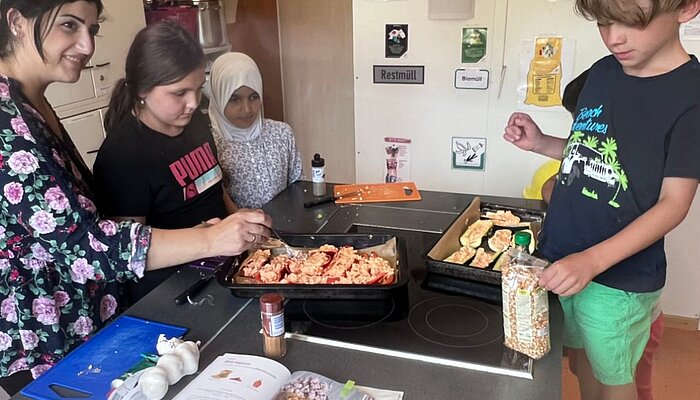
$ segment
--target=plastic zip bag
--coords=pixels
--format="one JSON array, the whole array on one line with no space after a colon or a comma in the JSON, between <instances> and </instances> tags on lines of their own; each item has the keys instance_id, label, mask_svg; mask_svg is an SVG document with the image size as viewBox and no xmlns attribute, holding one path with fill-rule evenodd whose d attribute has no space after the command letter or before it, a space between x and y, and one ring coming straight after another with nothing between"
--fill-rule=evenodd
<instances>
[{"instance_id":1,"label":"plastic zip bag","mask_svg":"<svg viewBox=\"0 0 700 400\"><path fill-rule=\"evenodd\" d=\"M539 286L539 275L544 268L550 264L546 261L535 257L517 248L512 248L501 257L506 257L502 263L502 290L505 346L534 358L539 359L549 352L551 348L549 329L549 310L547 289Z\"/></svg>"}]
</instances>

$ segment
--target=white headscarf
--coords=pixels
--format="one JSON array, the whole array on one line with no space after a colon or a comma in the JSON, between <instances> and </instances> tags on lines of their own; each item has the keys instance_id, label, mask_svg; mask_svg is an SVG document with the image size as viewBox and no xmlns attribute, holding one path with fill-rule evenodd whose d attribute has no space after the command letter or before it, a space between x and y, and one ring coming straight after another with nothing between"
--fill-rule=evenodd
<instances>
[{"instance_id":1,"label":"white headscarf","mask_svg":"<svg viewBox=\"0 0 700 400\"><path fill-rule=\"evenodd\" d=\"M253 140L260 136L262 125L262 107L256 121L250 127L243 129L237 127L230 123L224 114L224 110L234 92L242 86L246 86L256 91L262 100L263 92L262 77L256 64L250 57L243 53L231 52L219 56L212 65L210 76L210 101L208 111L214 132L224 138L244 141Z\"/></svg>"}]
</instances>

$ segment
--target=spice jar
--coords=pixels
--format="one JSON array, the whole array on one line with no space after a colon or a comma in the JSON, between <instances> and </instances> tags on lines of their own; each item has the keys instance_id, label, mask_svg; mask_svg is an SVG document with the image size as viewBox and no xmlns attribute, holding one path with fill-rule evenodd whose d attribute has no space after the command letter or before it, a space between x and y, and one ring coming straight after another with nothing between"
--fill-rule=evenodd
<instances>
[{"instance_id":1,"label":"spice jar","mask_svg":"<svg viewBox=\"0 0 700 400\"><path fill-rule=\"evenodd\" d=\"M260 297L259 301L260 303L262 328L263 332L263 347L265 356L271 358L281 358L286 354L286 350L284 318L284 297L278 293L267 293Z\"/></svg>"}]
</instances>

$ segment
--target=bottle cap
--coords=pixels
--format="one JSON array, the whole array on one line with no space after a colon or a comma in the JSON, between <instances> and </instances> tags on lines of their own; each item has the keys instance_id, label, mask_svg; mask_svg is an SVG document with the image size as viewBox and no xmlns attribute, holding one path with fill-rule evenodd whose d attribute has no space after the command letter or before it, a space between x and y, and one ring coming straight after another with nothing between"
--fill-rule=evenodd
<instances>
[{"instance_id":1,"label":"bottle cap","mask_svg":"<svg viewBox=\"0 0 700 400\"><path fill-rule=\"evenodd\" d=\"M314 155L311 163L312 167L318 168L319 167L324 167L325 163L325 160L321 157L319 153L315 153Z\"/></svg>"},{"instance_id":2,"label":"bottle cap","mask_svg":"<svg viewBox=\"0 0 700 400\"><path fill-rule=\"evenodd\" d=\"M284 298L281 294L277 293L267 293L259 298L261 312L266 313L277 313L283 309Z\"/></svg>"},{"instance_id":3,"label":"bottle cap","mask_svg":"<svg viewBox=\"0 0 700 400\"><path fill-rule=\"evenodd\" d=\"M529 232L524 231L520 231L515 233L514 237L514 241L515 245L523 246L528 247L531 241L531 236Z\"/></svg>"}]
</instances>

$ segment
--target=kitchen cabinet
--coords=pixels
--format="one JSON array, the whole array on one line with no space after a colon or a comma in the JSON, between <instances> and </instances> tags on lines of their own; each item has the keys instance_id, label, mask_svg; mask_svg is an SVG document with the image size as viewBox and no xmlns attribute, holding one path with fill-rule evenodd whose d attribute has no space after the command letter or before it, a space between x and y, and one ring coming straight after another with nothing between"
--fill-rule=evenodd
<instances>
[{"instance_id":1,"label":"kitchen cabinet","mask_svg":"<svg viewBox=\"0 0 700 400\"><path fill-rule=\"evenodd\" d=\"M65 128L69 133L83 159L89 168L92 168L98 151L105 137L105 133L103 128L104 114L108 108L104 108L62 119L62 121Z\"/></svg>"},{"instance_id":2,"label":"kitchen cabinet","mask_svg":"<svg viewBox=\"0 0 700 400\"><path fill-rule=\"evenodd\" d=\"M62 83L51 84L46 91L46 96L58 115L87 164L91 167L97 150L104 139L104 134L102 120L115 82L124 75L125 60L131 43L137 32L146 26L142 0L103 0L104 9L100 32L96 39L94 55L84 69L78 82L70 84Z\"/></svg>"}]
</instances>

